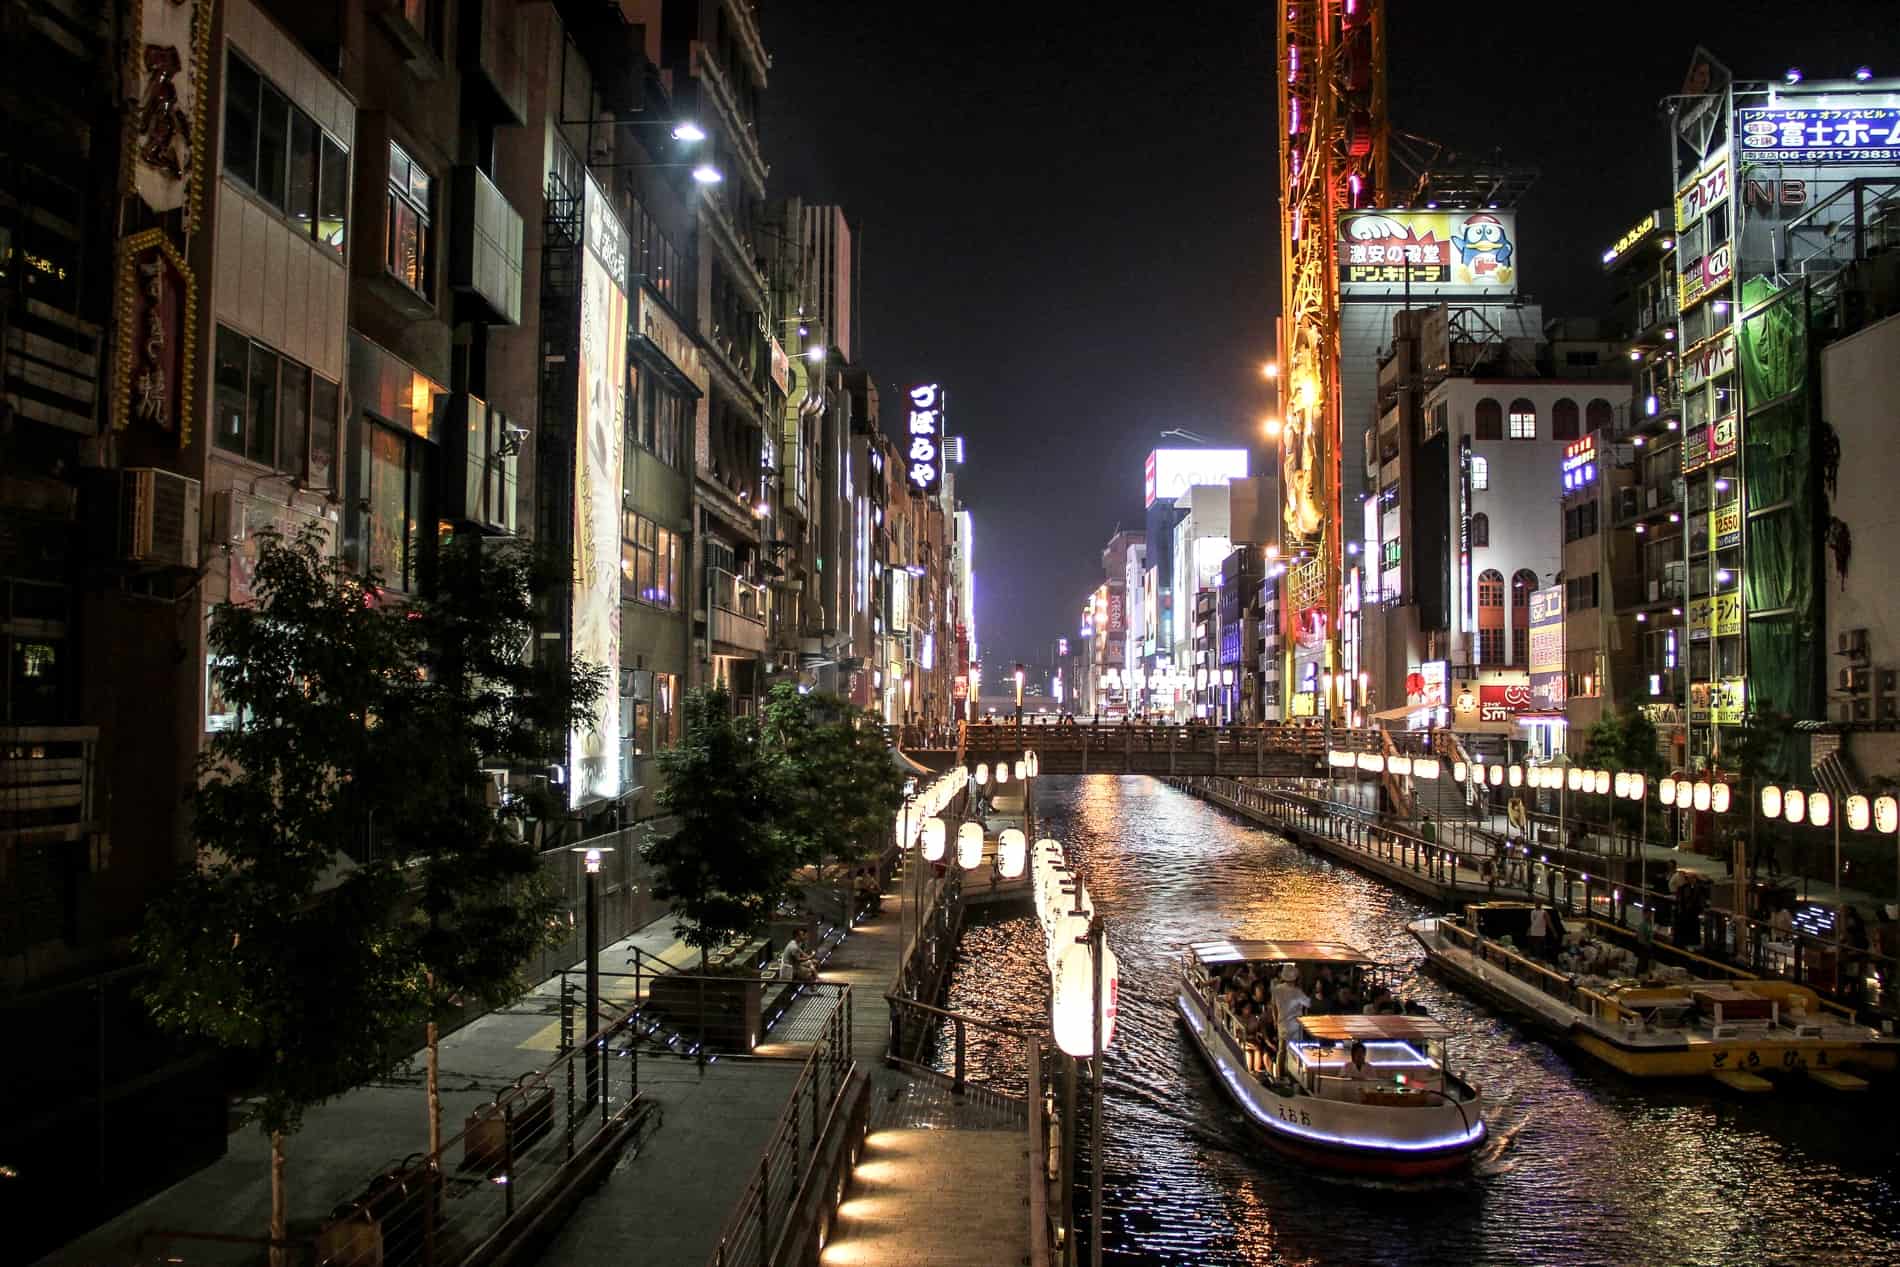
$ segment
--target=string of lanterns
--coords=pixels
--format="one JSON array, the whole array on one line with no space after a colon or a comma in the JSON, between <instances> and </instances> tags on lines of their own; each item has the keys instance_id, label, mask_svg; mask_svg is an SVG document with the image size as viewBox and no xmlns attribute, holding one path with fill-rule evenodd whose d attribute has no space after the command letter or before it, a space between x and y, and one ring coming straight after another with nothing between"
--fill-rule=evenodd
<instances>
[{"instance_id":1,"label":"string of lanterns","mask_svg":"<svg viewBox=\"0 0 1900 1267\"><path fill-rule=\"evenodd\" d=\"M1051 1029L1058 1046L1070 1056L1084 1058L1095 1056L1095 966L1091 931L1095 913L1081 878L1070 871L1060 843L1046 837L1036 841L1031 866L1032 892L1040 926L1044 931L1046 957L1051 976ZM1118 1009L1119 963L1106 938L1102 939L1100 1022L1103 1050L1112 1043Z\"/></svg>"}]
</instances>

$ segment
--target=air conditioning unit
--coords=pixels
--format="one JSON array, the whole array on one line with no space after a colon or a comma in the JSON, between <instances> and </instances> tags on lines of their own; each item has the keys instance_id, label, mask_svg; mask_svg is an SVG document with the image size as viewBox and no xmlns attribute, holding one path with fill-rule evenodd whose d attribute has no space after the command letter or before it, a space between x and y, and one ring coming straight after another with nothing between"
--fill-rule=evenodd
<instances>
[{"instance_id":1,"label":"air conditioning unit","mask_svg":"<svg viewBox=\"0 0 1900 1267\"><path fill-rule=\"evenodd\" d=\"M1874 691L1877 696L1894 696L1900 689L1900 672L1892 668L1879 668L1874 672Z\"/></svg>"},{"instance_id":2,"label":"air conditioning unit","mask_svg":"<svg viewBox=\"0 0 1900 1267\"><path fill-rule=\"evenodd\" d=\"M1837 635L1837 654L1850 657L1863 658L1868 654L1868 630L1865 628L1841 629Z\"/></svg>"},{"instance_id":3,"label":"air conditioning unit","mask_svg":"<svg viewBox=\"0 0 1900 1267\"><path fill-rule=\"evenodd\" d=\"M1882 697L1874 700L1873 705L1874 720L1885 721L1891 721L1900 720L1900 701L1892 697Z\"/></svg>"},{"instance_id":4,"label":"air conditioning unit","mask_svg":"<svg viewBox=\"0 0 1900 1267\"><path fill-rule=\"evenodd\" d=\"M1838 693L1854 695L1866 693L1871 686L1870 673L1864 669L1852 667L1845 667L1838 670Z\"/></svg>"},{"instance_id":5,"label":"air conditioning unit","mask_svg":"<svg viewBox=\"0 0 1900 1267\"><path fill-rule=\"evenodd\" d=\"M242 496L234 489L227 489L213 494L211 520L210 543L214 545L234 547L242 544L248 537L248 525Z\"/></svg>"},{"instance_id":6,"label":"air conditioning unit","mask_svg":"<svg viewBox=\"0 0 1900 1267\"><path fill-rule=\"evenodd\" d=\"M120 557L124 562L196 569L199 559L201 482L158 468L127 468L120 473Z\"/></svg>"}]
</instances>

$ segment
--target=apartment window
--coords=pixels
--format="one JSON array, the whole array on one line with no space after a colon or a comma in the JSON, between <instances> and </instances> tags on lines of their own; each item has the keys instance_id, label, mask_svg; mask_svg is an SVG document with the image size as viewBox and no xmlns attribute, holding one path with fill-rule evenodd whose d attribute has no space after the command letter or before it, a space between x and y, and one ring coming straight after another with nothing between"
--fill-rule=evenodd
<instances>
[{"instance_id":1,"label":"apartment window","mask_svg":"<svg viewBox=\"0 0 1900 1267\"><path fill-rule=\"evenodd\" d=\"M1489 534L1488 515L1482 511L1470 516L1469 535L1469 545L1474 548L1489 546Z\"/></svg>"},{"instance_id":2,"label":"apartment window","mask_svg":"<svg viewBox=\"0 0 1900 1267\"><path fill-rule=\"evenodd\" d=\"M630 271L641 277L670 305L679 309L685 283L682 257L677 249L637 198L629 196L626 203L630 251Z\"/></svg>"},{"instance_id":3,"label":"apartment window","mask_svg":"<svg viewBox=\"0 0 1900 1267\"><path fill-rule=\"evenodd\" d=\"M1501 609L1504 601L1504 579L1502 573L1494 569L1487 569L1478 579L1477 602L1479 609Z\"/></svg>"},{"instance_id":4,"label":"apartment window","mask_svg":"<svg viewBox=\"0 0 1900 1267\"><path fill-rule=\"evenodd\" d=\"M1534 402L1520 397L1512 402L1508 416L1509 437L1514 440L1535 440L1537 436L1537 420Z\"/></svg>"},{"instance_id":5,"label":"apartment window","mask_svg":"<svg viewBox=\"0 0 1900 1267\"><path fill-rule=\"evenodd\" d=\"M1488 465L1488 459L1482 456L1473 455L1470 461L1470 485L1473 492L1485 491L1489 488Z\"/></svg>"},{"instance_id":6,"label":"apartment window","mask_svg":"<svg viewBox=\"0 0 1900 1267\"><path fill-rule=\"evenodd\" d=\"M1593 433L1607 433L1613 430L1614 416L1614 409L1608 400L1601 398L1594 398L1586 405L1585 418L1586 431Z\"/></svg>"},{"instance_id":7,"label":"apartment window","mask_svg":"<svg viewBox=\"0 0 1900 1267\"><path fill-rule=\"evenodd\" d=\"M220 324L216 334L214 377L214 443L222 449L305 480L306 487L326 492L334 486L338 424L339 385L315 374L308 368Z\"/></svg>"},{"instance_id":8,"label":"apartment window","mask_svg":"<svg viewBox=\"0 0 1900 1267\"><path fill-rule=\"evenodd\" d=\"M1579 407L1575 401L1569 398L1560 398L1554 403L1552 418L1552 439L1563 441L1578 439L1580 435L1581 419Z\"/></svg>"},{"instance_id":9,"label":"apartment window","mask_svg":"<svg viewBox=\"0 0 1900 1267\"><path fill-rule=\"evenodd\" d=\"M1504 630L1502 626L1480 629L1478 636L1478 664L1483 665L1500 665L1504 663Z\"/></svg>"},{"instance_id":10,"label":"apartment window","mask_svg":"<svg viewBox=\"0 0 1900 1267\"><path fill-rule=\"evenodd\" d=\"M628 397L635 403L634 436L637 443L653 452L660 461L669 467L680 469L685 451L685 438L690 432L694 403L670 390L656 373L629 366L636 382Z\"/></svg>"},{"instance_id":11,"label":"apartment window","mask_svg":"<svg viewBox=\"0 0 1900 1267\"><path fill-rule=\"evenodd\" d=\"M1566 543L1584 539L1594 535L1598 530L1598 502L1588 501L1581 505L1569 508L1565 512L1565 538Z\"/></svg>"},{"instance_id":12,"label":"apartment window","mask_svg":"<svg viewBox=\"0 0 1900 1267\"><path fill-rule=\"evenodd\" d=\"M409 25L428 47L435 48L438 21L435 0L401 0L402 19Z\"/></svg>"},{"instance_id":13,"label":"apartment window","mask_svg":"<svg viewBox=\"0 0 1900 1267\"><path fill-rule=\"evenodd\" d=\"M226 87L224 170L285 216L299 233L343 253L349 202L348 152L243 58L233 53L229 56Z\"/></svg>"},{"instance_id":14,"label":"apartment window","mask_svg":"<svg viewBox=\"0 0 1900 1267\"><path fill-rule=\"evenodd\" d=\"M1585 576L1570 578L1565 581L1567 610L1578 610L1593 609L1598 606L1599 594L1598 574L1594 572Z\"/></svg>"},{"instance_id":15,"label":"apartment window","mask_svg":"<svg viewBox=\"0 0 1900 1267\"><path fill-rule=\"evenodd\" d=\"M1475 438L1479 440L1501 440L1503 436L1503 412L1499 402L1491 398L1484 398L1477 402L1474 413L1475 431Z\"/></svg>"},{"instance_id":16,"label":"apartment window","mask_svg":"<svg viewBox=\"0 0 1900 1267\"><path fill-rule=\"evenodd\" d=\"M424 503L425 443L372 417L368 428L368 474L365 501L368 508L369 564L385 587L406 592L413 591L417 585L424 526L429 522Z\"/></svg>"},{"instance_id":17,"label":"apartment window","mask_svg":"<svg viewBox=\"0 0 1900 1267\"><path fill-rule=\"evenodd\" d=\"M1528 664L1530 597L1538 584L1537 575L1528 569L1521 569L1513 575L1511 587L1512 658L1513 663L1521 667Z\"/></svg>"},{"instance_id":18,"label":"apartment window","mask_svg":"<svg viewBox=\"0 0 1900 1267\"><path fill-rule=\"evenodd\" d=\"M390 145L387 196L388 215L385 264L389 273L411 290L426 299L431 298L429 264L432 237L433 177L398 144L392 141Z\"/></svg>"},{"instance_id":19,"label":"apartment window","mask_svg":"<svg viewBox=\"0 0 1900 1267\"><path fill-rule=\"evenodd\" d=\"M623 516L622 571L622 597L633 601L669 610L680 609L680 578L685 550L680 535L641 515L629 512Z\"/></svg>"},{"instance_id":20,"label":"apartment window","mask_svg":"<svg viewBox=\"0 0 1900 1267\"><path fill-rule=\"evenodd\" d=\"M646 756L676 745L679 735L679 678L676 674L639 670L629 673L632 694L622 697L621 718L629 756Z\"/></svg>"}]
</instances>

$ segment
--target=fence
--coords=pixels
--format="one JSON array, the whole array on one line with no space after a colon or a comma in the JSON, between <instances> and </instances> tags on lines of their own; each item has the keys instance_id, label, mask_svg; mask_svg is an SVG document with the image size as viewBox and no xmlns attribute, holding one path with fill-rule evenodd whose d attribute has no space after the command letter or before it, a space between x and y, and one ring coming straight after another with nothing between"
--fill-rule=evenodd
<instances>
[{"instance_id":1,"label":"fence","mask_svg":"<svg viewBox=\"0 0 1900 1267\"><path fill-rule=\"evenodd\" d=\"M587 1043L558 1057L547 1069L526 1075L472 1115L437 1154L412 1157L371 1180L360 1197L337 1206L312 1236L274 1243L262 1238L155 1229L140 1234L136 1248L137 1262L159 1267L257 1263L269 1250L284 1267L450 1267L496 1250L521 1233L528 1219L591 1164L611 1151L647 1114L639 1093L637 1046L629 1015L599 1030Z\"/></svg>"},{"instance_id":2,"label":"fence","mask_svg":"<svg viewBox=\"0 0 1900 1267\"><path fill-rule=\"evenodd\" d=\"M853 1056L850 989L846 985L826 1017L787 1102L774 1125L751 1178L730 1214L708 1261L710 1267L767 1267L777 1259L780 1243L796 1226L800 1197L818 1171L827 1146L842 1123L839 1119L856 1068Z\"/></svg>"}]
</instances>

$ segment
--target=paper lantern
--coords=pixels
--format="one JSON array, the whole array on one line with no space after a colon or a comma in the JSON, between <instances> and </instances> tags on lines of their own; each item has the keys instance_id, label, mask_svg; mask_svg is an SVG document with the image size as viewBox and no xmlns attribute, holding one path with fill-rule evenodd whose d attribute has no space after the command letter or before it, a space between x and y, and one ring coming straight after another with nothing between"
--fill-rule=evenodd
<instances>
[{"instance_id":1,"label":"paper lantern","mask_svg":"<svg viewBox=\"0 0 1900 1267\"><path fill-rule=\"evenodd\" d=\"M1711 793L1711 808L1715 813L1722 814L1729 812L1732 801L1732 790L1729 784L1722 782L1712 784Z\"/></svg>"},{"instance_id":2,"label":"paper lantern","mask_svg":"<svg viewBox=\"0 0 1900 1267\"><path fill-rule=\"evenodd\" d=\"M1511 765L1508 771L1508 780L1511 787L1515 788L1522 785L1524 777L1522 768L1517 765Z\"/></svg>"},{"instance_id":3,"label":"paper lantern","mask_svg":"<svg viewBox=\"0 0 1900 1267\"><path fill-rule=\"evenodd\" d=\"M984 838L982 825L974 821L967 821L959 826L957 836L957 859L959 867L964 870L969 870L981 865L983 853Z\"/></svg>"},{"instance_id":4,"label":"paper lantern","mask_svg":"<svg viewBox=\"0 0 1900 1267\"><path fill-rule=\"evenodd\" d=\"M1504 780L1504 767L1497 765L1489 766L1488 779L1491 786L1500 786Z\"/></svg>"},{"instance_id":5,"label":"paper lantern","mask_svg":"<svg viewBox=\"0 0 1900 1267\"><path fill-rule=\"evenodd\" d=\"M1577 767L1570 767L1566 773L1567 781L1569 790L1573 792L1581 792L1583 783L1584 771Z\"/></svg>"},{"instance_id":6,"label":"paper lantern","mask_svg":"<svg viewBox=\"0 0 1900 1267\"><path fill-rule=\"evenodd\" d=\"M1687 779L1682 779L1677 782L1675 803L1678 809L1688 809L1692 806L1693 792L1693 783Z\"/></svg>"},{"instance_id":7,"label":"paper lantern","mask_svg":"<svg viewBox=\"0 0 1900 1267\"><path fill-rule=\"evenodd\" d=\"M1831 798L1827 792L1817 790L1808 797L1808 822L1815 827L1825 827L1830 824L1832 812Z\"/></svg>"},{"instance_id":8,"label":"paper lantern","mask_svg":"<svg viewBox=\"0 0 1900 1267\"><path fill-rule=\"evenodd\" d=\"M1629 798L1629 772L1619 771L1614 775L1614 789L1617 797L1625 799Z\"/></svg>"},{"instance_id":9,"label":"paper lantern","mask_svg":"<svg viewBox=\"0 0 1900 1267\"><path fill-rule=\"evenodd\" d=\"M1026 753L1025 759L1027 766L1027 772L1030 777L1035 777L1039 775L1040 766L1038 754L1032 750Z\"/></svg>"},{"instance_id":10,"label":"paper lantern","mask_svg":"<svg viewBox=\"0 0 1900 1267\"><path fill-rule=\"evenodd\" d=\"M1806 796L1800 789L1789 788L1782 797L1783 816L1789 824L1799 824L1806 819Z\"/></svg>"},{"instance_id":11,"label":"paper lantern","mask_svg":"<svg viewBox=\"0 0 1900 1267\"><path fill-rule=\"evenodd\" d=\"M1334 768L1349 768L1357 764L1353 753L1342 750L1334 749L1328 751L1328 764Z\"/></svg>"},{"instance_id":12,"label":"paper lantern","mask_svg":"<svg viewBox=\"0 0 1900 1267\"><path fill-rule=\"evenodd\" d=\"M1002 879L1016 879L1024 873L1027 850L1025 834L1019 829L1009 828L1002 832L999 841L997 864L998 873Z\"/></svg>"},{"instance_id":13,"label":"paper lantern","mask_svg":"<svg viewBox=\"0 0 1900 1267\"><path fill-rule=\"evenodd\" d=\"M978 763L975 770L974 775L976 783L980 786L987 785L989 774L988 766L983 763Z\"/></svg>"},{"instance_id":14,"label":"paper lantern","mask_svg":"<svg viewBox=\"0 0 1900 1267\"><path fill-rule=\"evenodd\" d=\"M1403 756L1389 756L1386 761L1387 770L1390 774L1401 776L1408 776L1414 773L1414 763L1411 758Z\"/></svg>"},{"instance_id":15,"label":"paper lantern","mask_svg":"<svg viewBox=\"0 0 1900 1267\"><path fill-rule=\"evenodd\" d=\"M1639 772L1632 772L1629 777L1629 799L1640 801L1645 799L1647 786L1645 775Z\"/></svg>"},{"instance_id":16,"label":"paper lantern","mask_svg":"<svg viewBox=\"0 0 1900 1267\"><path fill-rule=\"evenodd\" d=\"M1876 829L1884 833L1893 833L1900 829L1900 799L1884 795L1874 799L1874 820Z\"/></svg>"},{"instance_id":17,"label":"paper lantern","mask_svg":"<svg viewBox=\"0 0 1900 1267\"><path fill-rule=\"evenodd\" d=\"M947 827L942 818L933 818L926 821L923 832L922 857L927 861L934 862L943 859L946 849Z\"/></svg>"},{"instance_id":18,"label":"paper lantern","mask_svg":"<svg viewBox=\"0 0 1900 1267\"><path fill-rule=\"evenodd\" d=\"M1411 763L1411 772L1414 777L1419 779L1434 780L1440 776L1440 764L1437 758L1421 757L1414 757Z\"/></svg>"},{"instance_id":19,"label":"paper lantern","mask_svg":"<svg viewBox=\"0 0 1900 1267\"><path fill-rule=\"evenodd\" d=\"M1063 955L1079 942L1086 943L1093 914L1066 911L1058 914L1047 928L1046 960L1053 982Z\"/></svg>"},{"instance_id":20,"label":"paper lantern","mask_svg":"<svg viewBox=\"0 0 1900 1267\"><path fill-rule=\"evenodd\" d=\"M1017 781L1021 782L1027 777L1027 766L1024 760L1018 759L1013 764L1013 774Z\"/></svg>"},{"instance_id":21,"label":"paper lantern","mask_svg":"<svg viewBox=\"0 0 1900 1267\"><path fill-rule=\"evenodd\" d=\"M1666 776L1659 785L1659 794L1662 802L1666 807L1674 804L1677 780L1672 776Z\"/></svg>"},{"instance_id":22,"label":"paper lantern","mask_svg":"<svg viewBox=\"0 0 1900 1267\"><path fill-rule=\"evenodd\" d=\"M1761 787L1759 796L1761 813L1766 818L1779 818L1782 812L1783 802L1782 791L1778 785L1769 784Z\"/></svg>"},{"instance_id":23,"label":"paper lantern","mask_svg":"<svg viewBox=\"0 0 1900 1267\"><path fill-rule=\"evenodd\" d=\"M1846 822L1850 829L1857 831L1866 831L1871 822L1871 805L1868 797L1861 794L1853 794L1847 798L1845 804Z\"/></svg>"},{"instance_id":24,"label":"paper lantern","mask_svg":"<svg viewBox=\"0 0 1900 1267\"><path fill-rule=\"evenodd\" d=\"M1452 778L1455 782L1464 783L1467 778L1467 763L1461 760L1453 762L1452 773Z\"/></svg>"},{"instance_id":25,"label":"paper lantern","mask_svg":"<svg viewBox=\"0 0 1900 1267\"><path fill-rule=\"evenodd\" d=\"M1703 781L1697 781L1693 788L1693 806L1698 811L1707 811L1711 808L1712 800L1712 791L1710 783Z\"/></svg>"},{"instance_id":26,"label":"paper lantern","mask_svg":"<svg viewBox=\"0 0 1900 1267\"><path fill-rule=\"evenodd\" d=\"M1095 1055L1094 1032L1094 963L1087 943L1066 946L1053 975L1051 1013L1052 1030L1058 1046L1066 1053L1077 1058ZM1112 1045L1118 1009L1119 967L1116 956L1104 941L1101 971L1100 1012L1103 1050Z\"/></svg>"},{"instance_id":27,"label":"paper lantern","mask_svg":"<svg viewBox=\"0 0 1900 1267\"><path fill-rule=\"evenodd\" d=\"M995 782L999 786L1005 785L1009 778L1009 768L1008 763L1001 761L995 762L994 773Z\"/></svg>"},{"instance_id":28,"label":"paper lantern","mask_svg":"<svg viewBox=\"0 0 1900 1267\"><path fill-rule=\"evenodd\" d=\"M1378 773L1384 770L1385 763L1382 755L1371 753L1359 753L1356 758L1357 768L1362 771L1372 773Z\"/></svg>"}]
</instances>

